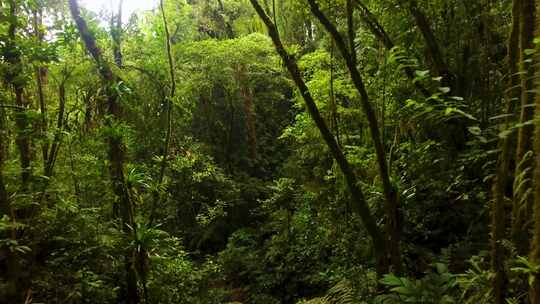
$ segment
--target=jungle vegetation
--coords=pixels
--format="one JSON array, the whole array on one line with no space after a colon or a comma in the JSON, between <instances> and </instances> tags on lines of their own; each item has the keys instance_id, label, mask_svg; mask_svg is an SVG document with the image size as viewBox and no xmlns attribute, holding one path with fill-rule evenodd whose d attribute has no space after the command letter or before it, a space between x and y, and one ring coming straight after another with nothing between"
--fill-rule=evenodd
<instances>
[{"instance_id":1,"label":"jungle vegetation","mask_svg":"<svg viewBox=\"0 0 540 304\"><path fill-rule=\"evenodd\" d=\"M136 0L111 0L108 10L92 11L78 0L0 0L0 304L36 303L335 304L451 304L540 304L540 2L533 0L153 0L154 9L127 14L125 8Z\"/></svg>"}]
</instances>

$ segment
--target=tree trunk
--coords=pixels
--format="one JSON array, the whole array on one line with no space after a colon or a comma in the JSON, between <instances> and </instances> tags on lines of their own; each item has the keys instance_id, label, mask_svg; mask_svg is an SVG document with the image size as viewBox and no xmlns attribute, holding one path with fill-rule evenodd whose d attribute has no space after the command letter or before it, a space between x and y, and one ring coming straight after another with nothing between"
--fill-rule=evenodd
<instances>
[{"instance_id":1,"label":"tree trunk","mask_svg":"<svg viewBox=\"0 0 540 304\"><path fill-rule=\"evenodd\" d=\"M10 215L9 209L10 210L7 190L4 182L3 175L3 169L4 163L7 158L7 129L5 117L5 112L3 108L0 108L0 217L4 215Z\"/></svg>"},{"instance_id":2,"label":"tree trunk","mask_svg":"<svg viewBox=\"0 0 540 304\"><path fill-rule=\"evenodd\" d=\"M249 83L247 75L246 67L243 65L237 69L237 81L240 88L240 94L244 102L245 125L249 150L249 156L251 160L255 160L257 156L257 138L255 120L255 112L252 92L249 86Z\"/></svg>"},{"instance_id":3,"label":"tree trunk","mask_svg":"<svg viewBox=\"0 0 540 304\"><path fill-rule=\"evenodd\" d=\"M533 166L533 158L530 154L532 147L534 126L530 124L526 124L519 128L517 137L516 164L513 201L512 218L512 235L518 254L525 255L529 247L529 228L528 223L531 216L531 206L533 199L530 194ZM534 103L534 98L535 94L531 92L534 74L534 70L532 66L529 62L525 50L534 48L533 42L534 30L535 0L521 0L520 37L521 100L520 119L520 123L526 123L532 121L534 114L534 108L530 106Z\"/></svg>"},{"instance_id":4,"label":"tree trunk","mask_svg":"<svg viewBox=\"0 0 540 304\"><path fill-rule=\"evenodd\" d=\"M42 136L47 136L47 115L46 98L44 90L47 82L47 68L39 66L38 65L35 69L37 90L41 117L41 130ZM44 34L42 30L42 10L33 10L33 25L36 39L39 44L43 43ZM45 165L47 161L48 157L48 153L49 145L47 139L42 145L42 152L43 164Z\"/></svg>"},{"instance_id":5,"label":"tree trunk","mask_svg":"<svg viewBox=\"0 0 540 304\"><path fill-rule=\"evenodd\" d=\"M9 197L4 180L4 173L3 175L4 163L7 158L7 131L5 116L5 112L3 108L0 108L0 217L6 216L11 216L11 209L9 203ZM6 258L6 263L7 269L6 273L0 274L0 277L4 278L7 283L5 287L4 298L0 297L0 302L4 303L8 303L9 298L16 295L16 284L14 283L13 272L17 270L14 267L14 262L16 262L14 254L6 248L0 248L0 253L5 254ZM1 238L7 239L11 237L10 233L6 231L5 233L0 234Z\"/></svg>"},{"instance_id":6,"label":"tree trunk","mask_svg":"<svg viewBox=\"0 0 540 304\"><path fill-rule=\"evenodd\" d=\"M454 89L455 86L454 81L454 77L445 61L438 42L426 16L423 11L419 8L416 0L406 0L406 5L409 11L414 18L417 26L422 34L437 73L442 77L442 85Z\"/></svg>"},{"instance_id":7,"label":"tree trunk","mask_svg":"<svg viewBox=\"0 0 540 304\"><path fill-rule=\"evenodd\" d=\"M23 75L23 69L21 55L21 50L17 44L18 6L15 0L11 0L7 2L9 6L9 23L6 42L4 48L4 60L10 66L5 77L6 83L10 85L13 89L15 97L15 121L17 133L15 142L19 151L21 174L21 183L20 192L25 194L29 189L32 175L31 162L31 155L28 118L26 111L27 106L24 96L24 89L25 81ZM16 252L9 252L7 259L7 281L6 294L9 299L15 302L23 302L25 294L28 291L29 281L26 275L21 268L21 255ZM13 222L26 219L28 216L28 208L16 210L8 208ZM10 237L14 242L21 236L14 229L10 231ZM6 195L4 186L2 195ZM7 205L7 198L2 198L5 202Z\"/></svg>"},{"instance_id":8,"label":"tree trunk","mask_svg":"<svg viewBox=\"0 0 540 304\"><path fill-rule=\"evenodd\" d=\"M17 128L17 135L16 142L20 155L21 177L22 182L21 187L23 191L28 188L31 176L31 162L29 133L29 124L26 115L26 102L24 99L24 81L20 77L23 72L22 67L21 54L16 42L17 18L17 6L16 1L9 1L10 9L10 20L8 31L8 37L5 55L6 62L10 65L10 69L6 77L7 82L12 86L15 96L15 102L17 106L15 120Z\"/></svg>"},{"instance_id":9,"label":"tree trunk","mask_svg":"<svg viewBox=\"0 0 540 304\"><path fill-rule=\"evenodd\" d=\"M122 68L123 66L123 57L121 49L122 29L122 14L123 0L120 0L119 3L118 13L116 16L112 15L111 18L111 34L113 43L113 52L115 63L117 67Z\"/></svg>"},{"instance_id":10,"label":"tree trunk","mask_svg":"<svg viewBox=\"0 0 540 304\"><path fill-rule=\"evenodd\" d=\"M401 272L401 256L399 247L400 243L401 227L397 194L391 185L387 161L383 144L381 138L378 122L374 111L371 104L361 75L357 68L355 49L348 49L346 42L333 24L328 19L321 10L315 0L308 0L313 15L317 18L330 34L345 61L354 85L359 94L363 110L367 118L371 136L375 149L380 176L383 186L383 190L385 197L386 230L387 236L387 245L388 253L393 267L392 271L398 274Z\"/></svg>"},{"instance_id":11,"label":"tree trunk","mask_svg":"<svg viewBox=\"0 0 540 304\"><path fill-rule=\"evenodd\" d=\"M341 170L345 178L353 200L353 207L360 217L373 243L374 249L377 259L377 273L381 275L388 272L388 264L386 258L386 244L383 236L369 208L362 192L357 183L356 176L348 161L327 126L319 111L313 98L306 84L302 78L300 71L294 57L288 53L282 43L275 25L259 4L257 0L250 0L257 13L265 24L278 53L282 59L305 102L307 109Z\"/></svg>"},{"instance_id":12,"label":"tree trunk","mask_svg":"<svg viewBox=\"0 0 540 304\"><path fill-rule=\"evenodd\" d=\"M119 211L122 224L122 228L126 236L130 237L135 234L134 215L133 206L125 180L124 169L124 163L125 153L121 137L112 135L108 138L110 167L110 173L113 191L118 198L119 202ZM115 121L121 120L121 111L118 94L114 87L118 82L118 78L112 71L110 67L103 58L101 49L96 44L95 39L89 30L85 21L81 16L77 0L69 0L69 5L72 16L75 21L81 37L88 51L92 56L96 62L99 71L103 80L107 97L108 112ZM139 297L137 285L137 279L133 257L133 252L127 249L125 253L126 277L127 292L125 301L129 304L134 304L139 303ZM114 127L114 122L108 120L109 127Z\"/></svg>"},{"instance_id":13,"label":"tree trunk","mask_svg":"<svg viewBox=\"0 0 540 304\"><path fill-rule=\"evenodd\" d=\"M163 181L168 158L172 133L172 108L173 104L172 101L176 93L175 63L172 53L171 44L171 39L167 20L164 8L163 0L160 0L160 7L162 15L162 19L165 31L166 39L166 51L168 62L171 85L169 95L165 97L167 125L165 142L164 144L162 157L158 179L158 189L161 188ZM155 213L161 201L161 196L159 192L154 192L154 202L150 216L150 224L152 224L155 218Z\"/></svg>"},{"instance_id":14,"label":"tree trunk","mask_svg":"<svg viewBox=\"0 0 540 304\"><path fill-rule=\"evenodd\" d=\"M506 225L504 207L507 197L505 192L506 186L509 182L508 175L511 159L511 153L512 133L500 140L501 153L498 158L496 175L493 186L493 204L491 212L491 269L495 275L493 279L493 286L495 301L496 304L504 304L506 293L507 278L504 266L505 255L502 242L505 236ZM514 0L512 9L513 19L510 35L508 42L508 65L509 79L507 92L505 97L506 107L506 114L511 115L514 111L514 105L515 99L519 97L520 93L518 88L519 78L517 74L519 57L519 35L521 0ZM511 123L510 117L506 117L504 126L507 130Z\"/></svg>"},{"instance_id":15,"label":"tree trunk","mask_svg":"<svg viewBox=\"0 0 540 304\"><path fill-rule=\"evenodd\" d=\"M391 38L379 22L374 14L359 0L354 0L361 13L361 18L368 28L377 39L382 42L382 43L388 51L392 50L395 46L395 45ZM429 91L418 81L414 81L416 77L414 70L410 66L405 66L403 69L407 77L413 82L416 87L424 97L430 97L431 95Z\"/></svg>"},{"instance_id":16,"label":"tree trunk","mask_svg":"<svg viewBox=\"0 0 540 304\"><path fill-rule=\"evenodd\" d=\"M63 79L59 86L58 90L59 98L59 107L58 111L57 124L55 134L48 156L45 167L45 176L49 177L53 176L54 165L56 161L60 145L65 118L64 119L66 100L65 83L67 79Z\"/></svg>"},{"instance_id":17,"label":"tree trunk","mask_svg":"<svg viewBox=\"0 0 540 304\"><path fill-rule=\"evenodd\" d=\"M533 265L540 265L540 94L536 94L535 99L536 113L535 111L536 119L535 123L534 140L535 166L534 170L533 183L533 220L532 235L533 239L529 259ZM535 304L540 302L540 274L537 272L532 274L535 276L529 291L530 303ZM540 36L540 5L537 4L535 9L536 13L535 20L536 27L535 32L536 37ZM536 74L535 88L540 90L540 71L537 69ZM537 47L536 51L534 63L539 65L540 61L540 53Z\"/></svg>"}]
</instances>

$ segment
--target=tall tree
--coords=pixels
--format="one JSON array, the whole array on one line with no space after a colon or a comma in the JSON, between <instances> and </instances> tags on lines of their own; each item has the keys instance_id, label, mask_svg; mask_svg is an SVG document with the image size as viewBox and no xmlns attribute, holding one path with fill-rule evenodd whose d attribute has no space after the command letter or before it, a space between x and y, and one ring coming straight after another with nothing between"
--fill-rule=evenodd
<instances>
[{"instance_id":1,"label":"tall tree","mask_svg":"<svg viewBox=\"0 0 540 304\"><path fill-rule=\"evenodd\" d=\"M493 286L495 301L498 304L504 303L506 296L506 290L507 278L504 263L505 259L503 243L506 229L504 207L508 199L506 191L509 180L508 175L512 159L511 154L512 150L513 134L508 134L501 139L499 143L501 150L498 158L496 175L493 186L493 204L491 210L491 268L495 275L493 279ZM521 0L513 0L512 16L513 20L508 41L508 53L507 57L508 65L508 86L505 96L505 111L508 116L505 119L504 128L509 129L511 121L510 116L514 111L514 106L515 100L520 96L519 85L518 65L519 59L519 33L521 14Z\"/></svg>"},{"instance_id":2,"label":"tall tree","mask_svg":"<svg viewBox=\"0 0 540 304\"><path fill-rule=\"evenodd\" d=\"M345 178L354 203L353 206L361 218L367 231L371 238L377 258L377 273L382 274L389 272L387 260L387 252L386 243L382 233L377 225L375 220L369 209L362 191L358 186L356 176L352 168L335 139L328 128L318 109L316 104L301 74L295 59L286 50L282 43L276 26L258 2L257 0L249 0L259 16L265 24L278 53L284 62L300 93L303 98L309 113L315 123L325 142L341 170Z\"/></svg>"},{"instance_id":3,"label":"tall tree","mask_svg":"<svg viewBox=\"0 0 540 304\"><path fill-rule=\"evenodd\" d=\"M9 14L8 18L9 22L7 39L3 55L10 68L5 76L6 80L11 86L15 95L16 113L16 123L18 132L16 142L19 150L20 158L22 189L27 189L29 185L32 174L31 161L31 156L29 132L29 122L26 111L27 105L24 94L25 78L23 74L23 67L21 55L21 49L17 42L17 33L20 20L18 3L14 0L8 0L9 10Z\"/></svg>"},{"instance_id":4,"label":"tall tree","mask_svg":"<svg viewBox=\"0 0 540 304\"><path fill-rule=\"evenodd\" d=\"M46 137L47 131L47 105L45 87L46 89L48 71L47 68L39 65L35 69L36 77L36 81L40 112L41 116L41 131ZM39 46L43 46L44 35L43 26L43 11L41 7L40 7L33 10L33 25L35 37ZM43 163L46 164L48 157L48 150L49 146L46 140L42 145L42 153Z\"/></svg>"},{"instance_id":5,"label":"tall tree","mask_svg":"<svg viewBox=\"0 0 540 304\"><path fill-rule=\"evenodd\" d=\"M534 127L531 123L534 115L534 108L533 108L535 92L532 88L534 73L534 67L530 63L530 57L527 50L534 48L533 40L535 27L534 19L535 11L535 0L521 0L520 21L520 84L521 88L520 105L519 111L520 115L519 120L522 125L518 130L516 154L516 163L514 189L512 219L512 236L519 254L525 254L529 247L529 229L528 224L530 217L532 200L531 190L532 172L534 164L532 153Z\"/></svg>"},{"instance_id":6,"label":"tall tree","mask_svg":"<svg viewBox=\"0 0 540 304\"><path fill-rule=\"evenodd\" d=\"M535 120L534 141L535 163L533 182L533 195L534 199L533 212L533 221L531 250L529 258L534 266L540 265L540 94L536 94L535 101ZM530 303L540 303L540 275L537 271L531 274L535 277L530 287L529 296ZM540 38L540 5L536 2L535 13L536 11L535 22L536 24L535 35ZM536 75L535 88L540 88L540 70L536 70ZM534 64L540 63L540 53L538 48L536 48Z\"/></svg>"},{"instance_id":7,"label":"tall tree","mask_svg":"<svg viewBox=\"0 0 540 304\"><path fill-rule=\"evenodd\" d=\"M108 127L113 128L117 127L116 123L120 122L122 119L120 103L120 97L116 88L119 80L103 57L101 49L97 45L95 39L89 30L85 20L81 16L77 0L70 0L69 5L72 16L75 21L81 37L87 50L94 59L102 79L107 98L108 113L111 117L108 121ZM130 195L126 182L124 170L125 154L121 135L116 134L112 134L108 136L110 166L109 167L113 191L118 198L122 228L126 236L129 238L136 233L135 229L133 204ZM126 279L127 291L125 300L129 304L134 304L139 303L139 299L136 270L134 263L132 250L127 249L125 253Z\"/></svg>"},{"instance_id":8,"label":"tall tree","mask_svg":"<svg viewBox=\"0 0 540 304\"><path fill-rule=\"evenodd\" d=\"M342 56L345 62L354 85L360 96L361 103L364 113L367 118L371 137L375 150L380 176L383 186L383 190L385 198L386 232L388 253L393 267L393 271L397 273L401 273L401 256L400 249L401 227L399 209L399 199L395 190L391 183L385 149L382 140L378 122L375 112L372 106L362 77L357 67L357 62L356 51L354 48L354 36L350 37L350 42L348 47L345 40L336 28L324 14L315 0L308 0L309 5L313 14L330 34ZM349 17L349 36L353 30L352 17ZM348 6L352 11L352 5ZM352 14L351 10L348 14Z\"/></svg>"},{"instance_id":9,"label":"tall tree","mask_svg":"<svg viewBox=\"0 0 540 304\"><path fill-rule=\"evenodd\" d=\"M6 18L8 21L7 38L3 47L3 58L9 67L4 75L6 83L12 88L15 98L15 120L17 136L15 141L19 151L21 184L20 193L27 193L30 189L30 184L32 176L31 157L30 126L29 119L27 110L28 104L25 98L24 93L26 81L22 59L22 49L19 43L18 31L22 30L19 27L22 23L22 15L18 1L14 0L10 0L6 2L9 7ZM28 281L23 277L22 270L22 254L15 252L9 252L7 259L7 283L6 292L8 299L12 299L18 302L23 302L28 291ZM29 208L10 208L9 206L12 223L27 220L29 213ZM15 229L11 229L11 239L16 242L20 237L20 233ZM2 196L6 195L5 188L3 184ZM5 203L7 204L8 198L4 197Z\"/></svg>"},{"instance_id":10,"label":"tall tree","mask_svg":"<svg viewBox=\"0 0 540 304\"><path fill-rule=\"evenodd\" d=\"M165 97L166 115L166 132L164 145L162 149L163 152L160 167L158 178L158 191L162 186L165 175L165 171L167 167L169 154L170 144L172 133L172 114L173 100L175 96L177 83L176 83L174 58L172 52L171 40L169 27L164 7L164 1L160 0L160 7L165 34L166 52L168 62L170 81L170 89L169 94ZM154 205L153 205L150 217L150 223L154 222L156 208L158 208L161 201L161 196L157 191L154 195Z\"/></svg>"}]
</instances>

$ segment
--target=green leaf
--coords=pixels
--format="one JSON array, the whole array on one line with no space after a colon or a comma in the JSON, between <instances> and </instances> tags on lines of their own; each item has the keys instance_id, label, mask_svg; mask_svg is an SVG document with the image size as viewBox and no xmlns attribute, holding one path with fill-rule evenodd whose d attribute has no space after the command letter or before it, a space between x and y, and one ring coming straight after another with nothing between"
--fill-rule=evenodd
<instances>
[{"instance_id":1,"label":"green leaf","mask_svg":"<svg viewBox=\"0 0 540 304\"><path fill-rule=\"evenodd\" d=\"M446 93L445 94L450 92L452 90L448 87L440 87L438 88L442 93Z\"/></svg>"},{"instance_id":2,"label":"green leaf","mask_svg":"<svg viewBox=\"0 0 540 304\"><path fill-rule=\"evenodd\" d=\"M415 73L417 77L424 78L428 76L430 72L429 70L417 71L419 70L415 71Z\"/></svg>"},{"instance_id":3,"label":"green leaf","mask_svg":"<svg viewBox=\"0 0 540 304\"><path fill-rule=\"evenodd\" d=\"M524 52L525 55L531 55L537 52L536 51L535 49L525 49Z\"/></svg>"},{"instance_id":4,"label":"green leaf","mask_svg":"<svg viewBox=\"0 0 540 304\"><path fill-rule=\"evenodd\" d=\"M388 286L402 286L403 284L400 278L392 274L386 274L380 281L381 283Z\"/></svg>"},{"instance_id":5,"label":"green leaf","mask_svg":"<svg viewBox=\"0 0 540 304\"><path fill-rule=\"evenodd\" d=\"M481 127L475 126L471 126L473 127L468 127L468 130L471 134L476 135L481 135L482 131L480 128Z\"/></svg>"}]
</instances>

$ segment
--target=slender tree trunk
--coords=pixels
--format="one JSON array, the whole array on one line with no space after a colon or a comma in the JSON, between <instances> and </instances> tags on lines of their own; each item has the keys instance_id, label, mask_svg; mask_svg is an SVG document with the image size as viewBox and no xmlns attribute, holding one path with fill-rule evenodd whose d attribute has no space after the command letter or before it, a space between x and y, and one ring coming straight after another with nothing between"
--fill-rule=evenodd
<instances>
[{"instance_id":1,"label":"slender tree trunk","mask_svg":"<svg viewBox=\"0 0 540 304\"><path fill-rule=\"evenodd\" d=\"M361 13L361 18L368 28L377 39L382 42L386 49L390 51L395 47L395 44L388 33L385 30L377 19L375 15L369 10L367 6L363 4L360 0L354 0ZM416 77L414 70L410 66L405 66L403 69L407 77L413 82L416 87L425 98L431 96L430 92L418 81L414 81Z\"/></svg>"},{"instance_id":2,"label":"slender tree trunk","mask_svg":"<svg viewBox=\"0 0 540 304\"><path fill-rule=\"evenodd\" d=\"M533 158L530 153L532 150L534 126L530 124L526 124L519 128L517 138L516 164L512 216L512 237L519 255L525 255L529 247L529 228L528 224L532 212L531 208L533 199L530 193L533 167L534 165ZM533 118L534 114L534 108L530 106L534 103L535 94L531 91L533 82L534 68L529 62L525 50L534 48L533 42L534 30L535 0L521 0L520 43L521 95L520 123L530 122Z\"/></svg>"},{"instance_id":3,"label":"slender tree trunk","mask_svg":"<svg viewBox=\"0 0 540 304\"><path fill-rule=\"evenodd\" d=\"M3 108L0 108L0 217L6 216L11 216L11 209L9 203L9 197L4 180L4 173L3 175L4 164L7 158L7 144L8 139L6 129L7 131L5 116L5 112ZM14 254L10 252L8 248L0 248L0 253L5 254L6 257L7 273L0 274L1 277L5 279L8 284L6 285L4 294L5 298L0 297L0 302L8 303L9 297L15 296L15 291L14 289L16 286L13 281L14 264ZM10 232L6 231L0 235L1 238L10 238Z\"/></svg>"},{"instance_id":4,"label":"slender tree trunk","mask_svg":"<svg viewBox=\"0 0 540 304\"><path fill-rule=\"evenodd\" d=\"M45 67L37 66L35 70L37 90L41 117L41 128L42 136L47 136L47 115L46 98L44 90L47 82L47 70ZM42 11L34 10L33 15L33 25L36 38L39 45L43 43L44 34L42 30ZM48 141L45 141L42 145L42 150L43 164L45 165L47 161L48 157L48 150L49 148Z\"/></svg>"},{"instance_id":5,"label":"slender tree trunk","mask_svg":"<svg viewBox=\"0 0 540 304\"><path fill-rule=\"evenodd\" d=\"M246 67L243 65L238 68L237 73L237 81L240 88L240 94L244 102L245 124L249 149L249 156L251 160L255 160L257 156L257 138L255 120L255 112L253 99L253 95L249 86L247 75Z\"/></svg>"},{"instance_id":6,"label":"slender tree trunk","mask_svg":"<svg viewBox=\"0 0 540 304\"><path fill-rule=\"evenodd\" d=\"M93 127L93 114L94 108L92 104L92 94L93 94L90 90L86 90L82 92L83 97L85 110L84 119L84 130L85 132L89 132Z\"/></svg>"},{"instance_id":7,"label":"slender tree trunk","mask_svg":"<svg viewBox=\"0 0 540 304\"><path fill-rule=\"evenodd\" d=\"M442 85L454 89L454 78L445 60L438 42L426 16L423 11L419 8L416 0L406 0L406 5L409 11L414 18L417 26L422 34L437 73L442 77Z\"/></svg>"},{"instance_id":8,"label":"slender tree trunk","mask_svg":"<svg viewBox=\"0 0 540 304\"><path fill-rule=\"evenodd\" d=\"M41 118L42 118L41 125L41 131L44 137L47 135L47 117L46 98L44 92L44 87L46 80L47 70L43 68L39 67L36 70L36 75L38 94L39 103ZM48 152L49 146L46 140L42 147L42 155L44 164L48 158Z\"/></svg>"},{"instance_id":9,"label":"slender tree trunk","mask_svg":"<svg viewBox=\"0 0 540 304\"><path fill-rule=\"evenodd\" d=\"M378 122L360 73L357 68L356 54L354 49L348 49L347 44L337 29L328 19L321 10L315 0L308 0L313 15L317 18L330 34L345 61L354 85L360 96L362 108L367 118L371 136L375 149L380 176L383 186L383 190L385 197L385 203L387 242L388 253L393 267L393 272L397 273L401 273L401 256L399 247L400 243L401 227L399 211L399 206L397 194L391 185L387 161L383 144L381 138Z\"/></svg>"},{"instance_id":10,"label":"slender tree trunk","mask_svg":"<svg viewBox=\"0 0 540 304\"><path fill-rule=\"evenodd\" d=\"M171 81L169 95L165 97L167 124L166 135L160 167L158 179L158 189L162 187L163 181L168 161L168 157L172 132L172 113L173 99L176 93L176 88L175 65L171 47L170 33L166 16L164 9L164 1L160 0L160 7L162 15L162 19L165 31L166 52L168 61L170 80ZM159 192L154 194L154 204L151 211L150 218L150 223L152 224L155 218L155 213L161 201L161 196Z\"/></svg>"},{"instance_id":11,"label":"slender tree trunk","mask_svg":"<svg viewBox=\"0 0 540 304\"><path fill-rule=\"evenodd\" d=\"M113 191L119 200L120 217L122 221L122 228L126 236L130 237L136 233L134 222L134 212L132 203L125 180L124 169L125 153L121 137L117 136L109 136L108 141L109 147L110 173ZM118 121L121 120L121 110L119 102L119 97L114 87L118 81L118 77L113 73L110 67L103 58L101 49L96 44L95 39L89 30L85 21L81 16L77 0L69 0L69 5L72 16L75 21L81 37L88 51L92 56L96 62L99 71L104 82L107 97L108 111L112 118L110 119ZM126 250L125 255L126 277L127 292L125 301L129 304L135 304L140 302L137 285L137 279L132 250ZM108 120L109 127L114 127L114 122Z\"/></svg>"},{"instance_id":12,"label":"slender tree trunk","mask_svg":"<svg viewBox=\"0 0 540 304\"><path fill-rule=\"evenodd\" d=\"M512 135L510 134L502 139L499 144L501 148L501 152L498 159L496 175L493 187L493 204L491 212L491 268L495 275L493 279L493 285L495 304L504 304L506 293L507 278L504 266L505 255L502 242L505 235L505 219L504 208L507 198L505 191L507 185L509 181L508 174L510 168ZM514 103L519 94L518 84L520 79L517 74L519 57L519 35L521 0L514 0L512 9L513 17L513 21L508 44L508 67L509 79L507 92L505 97L506 107L506 114L511 115L514 111ZM508 116L505 120L505 130L510 127L511 120Z\"/></svg>"},{"instance_id":13,"label":"slender tree trunk","mask_svg":"<svg viewBox=\"0 0 540 304\"><path fill-rule=\"evenodd\" d=\"M533 239L529 258L533 265L540 265L540 94L536 94L535 99L536 110L535 111L536 117L534 139L534 143L535 161L533 191L534 198L533 213L533 220L532 235ZM540 302L540 273L534 273L535 278L530 289L530 303L535 304ZM540 5L536 4L536 8L535 25L536 23L535 35L540 38ZM536 75L535 88L540 90L540 70L536 70ZM540 64L540 53L537 47L534 63L536 64Z\"/></svg>"},{"instance_id":14,"label":"slender tree trunk","mask_svg":"<svg viewBox=\"0 0 540 304\"><path fill-rule=\"evenodd\" d=\"M21 174L21 183L20 192L25 194L29 189L32 175L29 124L26 110L27 106L24 96L24 89L25 81L23 76L23 68L20 49L17 44L18 6L17 1L10 0L6 2L9 6L9 22L6 41L4 48L4 60L9 66L8 72L6 73L5 80L12 88L15 96L15 121L17 133L15 142L19 151ZM7 259L7 281L6 294L8 299L18 303L24 301L24 297L29 285L29 281L21 268L21 262L22 256L16 252L9 252ZM28 216L28 209L20 210L16 210L13 208L9 208L11 219L14 222L26 219ZM10 238L15 241L20 237L18 231L12 228ZM5 184L3 193L5 194Z\"/></svg>"},{"instance_id":15,"label":"slender tree trunk","mask_svg":"<svg viewBox=\"0 0 540 304\"><path fill-rule=\"evenodd\" d=\"M0 217L4 215L10 215L10 210L7 191L5 183L3 177L3 172L4 164L7 158L7 139L8 141L6 129L7 130L5 115L5 110L2 108L0 108Z\"/></svg>"},{"instance_id":16,"label":"slender tree trunk","mask_svg":"<svg viewBox=\"0 0 540 304\"><path fill-rule=\"evenodd\" d=\"M331 115L332 115L331 120L331 129L335 134L336 139L339 146L341 147L341 140L339 122L338 105L336 100L335 87L335 59L334 50L335 46L332 42L330 56L330 91Z\"/></svg>"},{"instance_id":17,"label":"slender tree trunk","mask_svg":"<svg viewBox=\"0 0 540 304\"><path fill-rule=\"evenodd\" d=\"M17 85L15 88L16 104L20 107L16 111L16 119L15 119L18 132L16 142L20 154L21 176L22 185L21 189L24 191L28 189L32 173L31 164L30 147L28 131L29 133L29 127L28 120L26 116L26 103L23 96L23 88Z\"/></svg>"},{"instance_id":18,"label":"slender tree trunk","mask_svg":"<svg viewBox=\"0 0 540 304\"><path fill-rule=\"evenodd\" d=\"M122 16L123 0L120 0L119 3L118 13L115 17L114 13L111 18L111 33L113 44L113 52L115 63L119 68L123 68L123 57L121 49L122 29Z\"/></svg>"},{"instance_id":19,"label":"slender tree trunk","mask_svg":"<svg viewBox=\"0 0 540 304\"><path fill-rule=\"evenodd\" d=\"M59 102L58 114L55 134L48 156L45 167L45 176L52 177L55 163L57 158L62 136L62 132L64 127L65 118L64 117L65 112L66 98L65 83L67 79L63 79L58 88Z\"/></svg>"},{"instance_id":20,"label":"slender tree trunk","mask_svg":"<svg viewBox=\"0 0 540 304\"><path fill-rule=\"evenodd\" d=\"M17 3L12 0L8 2L10 6L10 20L8 31L8 37L5 55L5 60L10 66L10 70L7 76L7 81L13 88L15 96L15 102L17 106L16 111L16 116L15 120L17 128L17 134L16 143L19 150L21 171L21 187L23 191L28 188L31 176L31 163L29 131L29 124L26 115L26 109L27 105L24 96L24 81L20 77L23 72L22 68L22 64L20 51L16 44L17 18Z\"/></svg>"},{"instance_id":21,"label":"slender tree trunk","mask_svg":"<svg viewBox=\"0 0 540 304\"><path fill-rule=\"evenodd\" d=\"M358 185L356 176L348 161L324 121L308 88L302 77L299 69L294 57L288 53L282 43L275 25L260 5L257 0L250 0L257 13L265 24L277 51L287 68L305 102L307 109L341 170L345 178L353 200L353 207L360 217L373 243L375 253L377 257L377 271L379 275L383 274L388 272L388 264L386 258L386 243L382 234L369 208L362 192Z\"/></svg>"}]
</instances>

